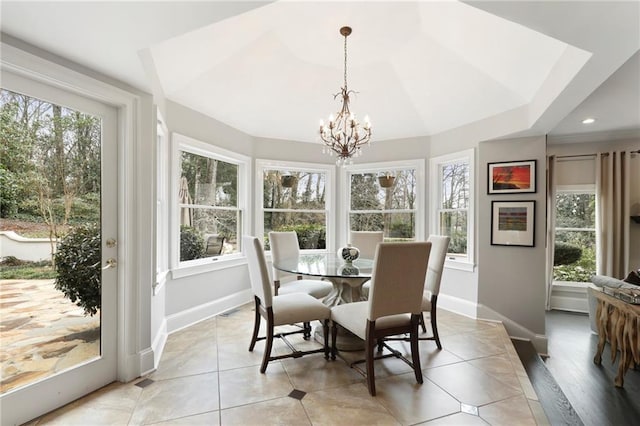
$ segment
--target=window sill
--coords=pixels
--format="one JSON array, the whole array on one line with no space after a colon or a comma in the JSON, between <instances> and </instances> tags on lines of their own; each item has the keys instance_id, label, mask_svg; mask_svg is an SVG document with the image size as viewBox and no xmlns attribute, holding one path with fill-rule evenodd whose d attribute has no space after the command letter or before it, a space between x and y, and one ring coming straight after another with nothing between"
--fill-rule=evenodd
<instances>
[{"instance_id":1,"label":"window sill","mask_svg":"<svg viewBox=\"0 0 640 426\"><path fill-rule=\"evenodd\" d=\"M553 281L552 286L555 287L573 288L576 289L584 288L585 289L589 286L590 282L583 282L563 281Z\"/></svg>"},{"instance_id":2,"label":"window sill","mask_svg":"<svg viewBox=\"0 0 640 426\"><path fill-rule=\"evenodd\" d=\"M221 260L221 258L210 258L215 259L207 262L193 265L179 267L172 269L171 273L172 279L176 279L211 272L225 269L239 266L247 263L246 257L239 254L237 256L233 256L227 259Z\"/></svg>"},{"instance_id":3,"label":"window sill","mask_svg":"<svg viewBox=\"0 0 640 426\"><path fill-rule=\"evenodd\" d=\"M473 272L475 268L475 264L467 261L459 260L445 259L445 268L459 270L469 272Z\"/></svg>"}]
</instances>

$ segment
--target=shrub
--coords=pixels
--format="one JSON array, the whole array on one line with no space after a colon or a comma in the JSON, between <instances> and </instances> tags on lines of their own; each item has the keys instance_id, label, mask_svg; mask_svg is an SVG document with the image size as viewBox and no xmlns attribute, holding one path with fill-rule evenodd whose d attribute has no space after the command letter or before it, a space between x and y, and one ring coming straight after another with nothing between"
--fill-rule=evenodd
<instances>
[{"instance_id":1,"label":"shrub","mask_svg":"<svg viewBox=\"0 0 640 426\"><path fill-rule=\"evenodd\" d=\"M57 251L55 255L55 266L57 273L57 277L55 281L55 288L63 292L65 296L78 306L83 308L85 313L92 316L100 309L101 303L101 243L100 228L98 224L90 224L76 227L69 232L58 245Z\"/></svg>"},{"instance_id":2,"label":"shrub","mask_svg":"<svg viewBox=\"0 0 640 426\"><path fill-rule=\"evenodd\" d=\"M186 261L205 257L205 247L204 238L198 230L192 227L185 226L181 226L180 231L180 261Z\"/></svg>"},{"instance_id":3,"label":"shrub","mask_svg":"<svg viewBox=\"0 0 640 426\"><path fill-rule=\"evenodd\" d=\"M581 258L582 254L582 250L580 247L570 244L562 242L556 242L554 252L554 265L566 265L571 264L577 261Z\"/></svg>"},{"instance_id":4,"label":"shrub","mask_svg":"<svg viewBox=\"0 0 640 426\"><path fill-rule=\"evenodd\" d=\"M14 216L18 210L18 186L17 186L15 174L0 166L0 217L7 218Z\"/></svg>"},{"instance_id":5,"label":"shrub","mask_svg":"<svg viewBox=\"0 0 640 426\"><path fill-rule=\"evenodd\" d=\"M321 225L305 224L299 225L290 225L284 226L277 231L296 231L298 238L300 249L326 249L326 232L324 226Z\"/></svg>"}]
</instances>

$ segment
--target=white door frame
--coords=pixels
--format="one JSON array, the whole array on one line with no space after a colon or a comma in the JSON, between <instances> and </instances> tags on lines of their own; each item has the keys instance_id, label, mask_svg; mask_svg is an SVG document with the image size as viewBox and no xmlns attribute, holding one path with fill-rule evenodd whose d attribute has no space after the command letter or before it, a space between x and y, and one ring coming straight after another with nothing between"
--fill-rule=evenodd
<instances>
[{"instance_id":1,"label":"white door frame","mask_svg":"<svg viewBox=\"0 0 640 426\"><path fill-rule=\"evenodd\" d=\"M0 73L8 72L110 105L117 109L118 185L118 210L117 325L117 357L116 380L123 382L130 381L153 368L153 355L150 339L150 303L153 269L151 257L144 253L152 252L153 224L147 219L153 216L153 202L140 195L151 192L147 187L152 179L153 160L148 162L152 165L138 164L138 159L153 151L153 127L148 129L141 125L145 112L151 117L151 99L129 90L125 90L74 70L79 67L13 39L4 37L1 46ZM10 402L2 399L1 424L23 423L39 415L34 405L16 410L6 410Z\"/></svg>"}]
</instances>

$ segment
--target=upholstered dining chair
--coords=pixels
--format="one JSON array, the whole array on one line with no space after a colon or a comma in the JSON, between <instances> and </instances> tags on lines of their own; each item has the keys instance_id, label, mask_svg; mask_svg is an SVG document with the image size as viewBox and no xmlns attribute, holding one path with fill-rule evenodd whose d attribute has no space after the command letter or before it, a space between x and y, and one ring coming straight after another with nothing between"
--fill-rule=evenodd
<instances>
[{"instance_id":1,"label":"upholstered dining chair","mask_svg":"<svg viewBox=\"0 0 640 426\"><path fill-rule=\"evenodd\" d=\"M424 316L424 312L429 312L431 326L432 332L432 336L426 337L420 337L419 340L434 340L438 349L442 349L437 326L437 302L444 265L450 240L450 236L430 235L427 241L432 244L429 258L424 290L422 297L422 313L420 317L420 324L423 333L427 333ZM410 340L406 337L389 337L384 340L403 340L405 341Z\"/></svg>"},{"instance_id":2,"label":"upholstered dining chair","mask_svg":"<svg viewBox=\"0 0 640 426\"><path fill-rule=\"evenodd\" d=\"M417 382L421 384L423 380L420 364L418 344L418 328L421 315L421 301L431 246L431 242L414 242L410 243L379 243L374 258L369 299L365 301L338 305L331 309L332 331L332 360L337 356L336 340L338 324L345 328L365 341L365 349L366 375L369 393L374 397L376 393L373 362L377 359L395 356L407 363L414 371ZM374 356L374 347L386 337L405 333L410 334L412 362L405 358L400 352L393 350L391 354ZM360 360L350 365L354 367Z\"/></svg>"},{"instance_id":3,"label":"upholstered dining chair","mask_svg":"<svg viewBox=\"0 0 640 426\"><path fill-rule=\"evenodd\" d=\"M384 236L384 231L350 231L350 238L349 240L351 245L359 249L361 258L369 259L373 259L375 252L378 243L383 242Z\"/></svg>"},{"instance_id":4,"label":"upholstered dining chair","mask_svg":"<svg viewBox=\"0 0 640 426\"><path fill-rule=\"evenodd\" d=\"M250 344L249 351L253 351L257 341L266 340L260 372L265 373L269 362L275 360L286 358L296 358L315 353L324 353L326 359L329 359L329 347L328 342L330 309L319 300L305 293L293 293L274 296L262 245L258 238L251 236L244 236L243 241L248 261L251 285L254 294L255 308L255 314L254 327ZM318 319L322 324L325 338L324 339L324 348L304 351L299 351L287 340L286 336L298 333L306 334L306 327L293 331L275 333L276 326L300 323L309 323ZM281 338L292 352L284 355L271 356L271 352L274 338ZM266 320L266 336L258 337L262 317Z\"/></svg>"},{"instance_id":5,"label":"upholstered dining chair","mask_svg":"<svg viewBox=\"0 0 640 426\"><path fill-rule=\"evenodd\" d=\"M328 295L332 289L332 283L311 279L304 279L300 276L297 276L297 280L291 281L282 281L295 275L272 268L273 277L274 281L275 295L288 294L295 292L300 292L309 294L314 297L321 299ZM282 259L298 256L300 252L297 235L295 231L279 232L273 231L268 233L271 250L272 262L276 264Z\"/></svg>"},{"instance_id":6,"label":"upholstered dining chair","mask_svg":"<svg viewBox=\"0 0 640 426\"><path fill-rule=\"evenodd\" d=\"M354 247L358 248L360 252L360 258L370 259L374 258L376 248L378 243L383 242L384 238L384 231L350 231L350 244ZM370 283L369 281L363 285L361 290L363 297L368 298Z\"/></svg>"},{"instance_id":7,"label":"upholstered dining chair","mask_svg":"<svg viewBox=\"0 0 640 426\"><path fill-rule=\"evenodd\" d=\"M427 241L432 243L426 276L425 286L422 301L422 309L423 313L421 316L420 321L423 333L426 333L426 329L424 317L424 312L429 312L433 337L421 337L420 340L434 340L438 349L442 349L437 327L437 318L436 314L437 302L444 265L450 241L450 236L430 235Z\"/></svg>"}]
</instances>

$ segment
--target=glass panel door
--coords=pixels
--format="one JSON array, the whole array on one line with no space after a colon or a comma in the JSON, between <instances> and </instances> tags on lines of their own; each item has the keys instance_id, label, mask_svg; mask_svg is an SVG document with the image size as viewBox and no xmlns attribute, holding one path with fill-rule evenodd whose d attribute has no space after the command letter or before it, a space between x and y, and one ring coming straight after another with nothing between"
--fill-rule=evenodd
<instances>
[{"instance_id":1,"label":"glass panel door","mask_svg":"<svg viewBox=\"0 0 640 426\"><path fill-rule=\"evenodd\" d=\"M117 210L117 185L116 112L114 108L3 72L3 85L0 91L0 114L2 129L2 148L0 166L3 193L0 208L1 253L0 296L3 311L0 326L2 377L0 392L2 407L2 424L22 423L115 380L116 374ZM39 401L35 412L33 401Z\"/></svg>"}]
</instances>

